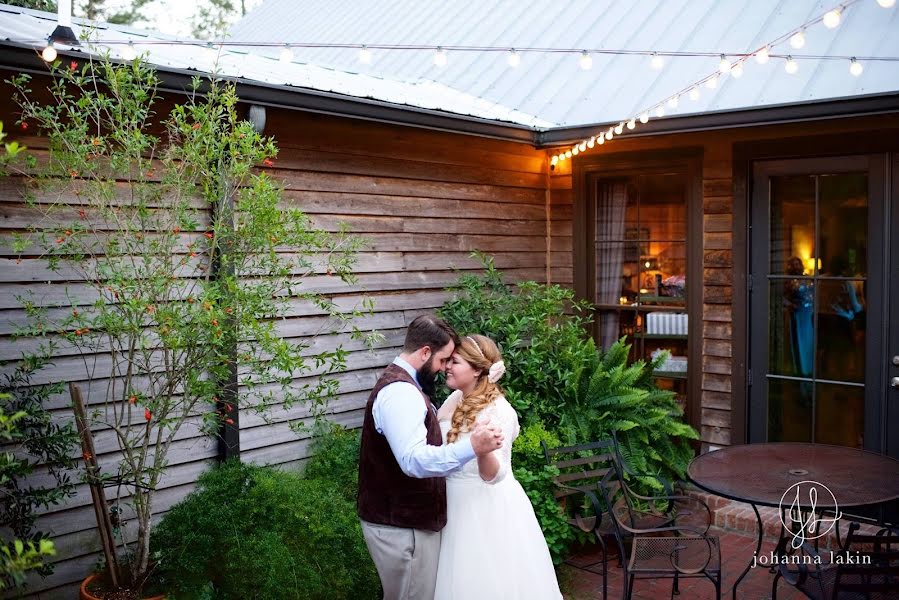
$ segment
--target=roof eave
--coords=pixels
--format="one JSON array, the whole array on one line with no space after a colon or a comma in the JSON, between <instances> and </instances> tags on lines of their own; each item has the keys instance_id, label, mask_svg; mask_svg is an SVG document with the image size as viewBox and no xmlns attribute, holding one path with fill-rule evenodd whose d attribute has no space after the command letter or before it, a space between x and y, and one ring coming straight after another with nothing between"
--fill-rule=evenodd
<instances>
[{"instance_id":1,"label":"roof eave","mask_svg":"<svg viewBox=\"0 0 899 600\"><path fill-rule=\"evenodd\" d=\"M899 91L887 93L777 105L675 116L651 120L634 131L626 134L626 138L641 137L766 125L874 115L899 112ZM536 137L536 147L543 148L572 144L596 135L601 131L620 122L603 123L546 129L539 132Z\"/></svg>"},{"instance_id":2,"label":"roof eave","mask_svg":"<svg viewBox=\"0 0 899 600\"><path fill-rule=\"evenodd\" d=\"M386 123L411 126L440 131L534 144L537 131L529 126L439 111L310 89L235 78L221 77L236 84L240 101L271 107L277 107ZM0 45L4 50L0 59L0 68L37 75L48 75L46 65L34 48L0 40ZM208 75L197 71L154 65L160 78L159 91L180 94L189 93L193 77ZM59 56L68 59L85 60L85 54L60 49Z\"/></svg>"}]
</instances>

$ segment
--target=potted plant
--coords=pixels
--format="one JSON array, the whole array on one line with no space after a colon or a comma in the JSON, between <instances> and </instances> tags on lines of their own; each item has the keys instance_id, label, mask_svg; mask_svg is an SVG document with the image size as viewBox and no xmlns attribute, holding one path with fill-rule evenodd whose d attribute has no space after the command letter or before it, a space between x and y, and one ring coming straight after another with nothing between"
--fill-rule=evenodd
<instances>
[{"instance_id":1,"label":"potted plant","mask_svg":"<svg viewBox=\"0 0 899 600\"><path fill-rule=\"evenodd\" d=\"M290 309L316 312L331 323L320 334L341 330L366 338L351 321L368 306L341 310L324 295L299 284L310 276L339 278L350 283L359 238L316 229L304 213L283 203L280 187L264 169L272 167L277 146L242 118L233 84L196 78L186 100L173 106L159 100L157 73L139 59L122 65L104 59L52 63L49 101L39 101L26 74L13 78L23 126L42 135L48 146L39 159L33 156L28 169L27 203L43 217L14 243L23 255L37 255L50 280L65 281L65 298L52 313L33 299L22 298L31 318L29 334L58 336L72 353L86 358L82 381L104 380L104 386L83 384L88 425L112 430L120 458L88 477L95 486L114 486L113 549L107 553L105 576L121 597L140 597L153 571L150 544L155 493L177 435L187 424L213 435L236 424L238 405L252 405L258 410L304 402L312 416L323 414L337 383L327 376L343 368L346 353L340 348L322 351L281 337L277 321ZM294 386L294 378L303 374L322 375L312 383ZM88 469L96 458L84 453Z\"/></svg>"}]
</instances>

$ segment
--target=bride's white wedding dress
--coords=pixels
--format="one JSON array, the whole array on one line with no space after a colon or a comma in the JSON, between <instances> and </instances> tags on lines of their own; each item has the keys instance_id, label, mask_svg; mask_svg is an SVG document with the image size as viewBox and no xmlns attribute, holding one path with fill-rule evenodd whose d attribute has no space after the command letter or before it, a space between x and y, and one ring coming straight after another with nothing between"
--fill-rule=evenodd
<instances>
[{"instance_id":1,"label":"bride's white wedding dress","mask_svg":"<svg viewBox=\"0 0 899 600\"><path fill-rule=\"evenodd\" d=\"M479 419L487 417L491 423L502 427L504 438L503 447L494 452L501 465L493 482L484 482L479 475L477 459L470 461L447 478L447 524L442 532L435 600L556 600L562 598L547 545L529 499L511 471L511 446L519 431L517 415L505 398L500 397L483 410ZM444 441L451 422L443 419L440 423ZM457 442L468 438L471 433L461 433Z\"/></svg>"}]
</instances>

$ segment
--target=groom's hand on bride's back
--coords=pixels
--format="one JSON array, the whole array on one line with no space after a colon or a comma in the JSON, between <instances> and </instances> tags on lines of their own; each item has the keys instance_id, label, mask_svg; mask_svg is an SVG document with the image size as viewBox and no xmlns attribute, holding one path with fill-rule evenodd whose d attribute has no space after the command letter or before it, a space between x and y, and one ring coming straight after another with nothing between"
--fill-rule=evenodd
<instances>
[{"instance_id":1,"label":"groom's hand on bride's back","mask_svg":"<svg viewBox=\"0 0 899 600\"><path fill-rule=\"evenodd\" d=\"M492 425L488 421L484 422L478 422L472 433L470 440L473 448L477 456L483 456L501 447L503 442L503 436L501 427Z\"/></svg>"}]
</instances>

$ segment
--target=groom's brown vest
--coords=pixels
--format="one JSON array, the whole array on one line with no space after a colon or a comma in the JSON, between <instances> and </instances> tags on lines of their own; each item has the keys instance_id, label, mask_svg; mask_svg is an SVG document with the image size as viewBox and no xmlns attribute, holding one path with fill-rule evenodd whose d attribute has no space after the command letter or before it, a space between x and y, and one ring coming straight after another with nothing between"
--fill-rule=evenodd
<instances>
[{"instance_id":1,"label":"groom's brown vest","mask_svg":"<svg viewBox=\"0 0 899 600\"><path fill-rule=\"evenodd\" d=\"M446 486L444 477L415 478L405 475L400 468L386 438L376 430L372 411L374 402L382 388L392 383L401 381L416 385L411 376L401 367L391 363L379 378L367 401L362 432L359 469L357 507L360 518L368 522L399 527L440 531L446 524ZM442 445L442 437L435 409L426 395L420 394L427 412L424 421L427 431L427 444L437 446Z\"/></svg>"}]
</instances>

